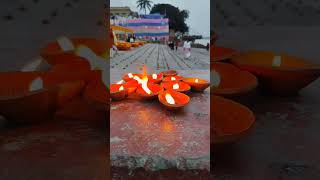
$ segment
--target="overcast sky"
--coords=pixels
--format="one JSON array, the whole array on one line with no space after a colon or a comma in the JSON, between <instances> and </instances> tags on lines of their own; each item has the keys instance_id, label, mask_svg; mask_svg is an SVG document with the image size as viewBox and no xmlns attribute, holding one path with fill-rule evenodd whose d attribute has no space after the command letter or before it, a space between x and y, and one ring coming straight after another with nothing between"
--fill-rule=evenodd
<instances>
[{"instance_id":1,"label":"overcast sky","mask_svg":"<svg viewBox=\"0 0 320 180\"><path fill-rule=\"evenodd\" d=\"M210 0L152 0L154 4L164 3L171 4L174 6L178 7L180 9L185 9L189 11L190 12L189 17L187 20L187 23L190 29L189 30L191 34L201 34L201 35L209 37L210 31ZM136 11L140 13L144 13L145 12L140 12L138 8L136 6L136 0L110 0L110 5L111 7L118 6L128 6L134 11Z\"/></svg>"}]
</instances>

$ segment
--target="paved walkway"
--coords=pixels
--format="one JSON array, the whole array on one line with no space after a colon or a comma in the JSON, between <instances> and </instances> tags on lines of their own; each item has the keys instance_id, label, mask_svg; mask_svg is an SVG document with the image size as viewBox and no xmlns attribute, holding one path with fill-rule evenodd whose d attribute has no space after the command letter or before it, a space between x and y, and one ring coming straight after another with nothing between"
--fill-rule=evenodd
<instances>
[{"instance_id":1,"label":"paved walkway","mask_svg":"<svg viewBox=\"0 0 320 180\"><path fill-rule=\"evenodd\" d=\"M191 56L189 59L185 59L181 48L178 49L178 51L172 51L168 46L159 44L147 44L141 47L133 49L130 51L120 51L119 54L112 58L110 64L111 69L119 69L125 71L132 72L137 71L137 69L141 68L142 64L146 64L149 69L162 71L161 70L175 69L178 70L193 70L198 69L205 70L209 70L210 67L209 52L204 49L193 48Z\"/></svg>"}]
</instances>

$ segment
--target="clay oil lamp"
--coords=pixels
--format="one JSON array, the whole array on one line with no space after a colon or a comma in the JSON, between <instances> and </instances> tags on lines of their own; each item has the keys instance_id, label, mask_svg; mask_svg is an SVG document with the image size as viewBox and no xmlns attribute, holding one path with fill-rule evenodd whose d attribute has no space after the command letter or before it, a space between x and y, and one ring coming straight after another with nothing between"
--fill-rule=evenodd
<instances>
[{"instance_id":1,"label":"clay oil lamp","mask_svg":"<svg viewBox=\"0 0 320 180\"><path fill-rule=\"evenodd\" d=\"M223 47L219 47L214 45L211 45L210 48L210 58L211 62L222 61L231 59L232 57L238 54L239 53L235 50L230 48Z\"/></svg>"},{"instance_id":2,"label":"clay oil lamp","mask_svg":"<svg viewBox=\"0 0 320 180\"><path fill-rule=\"evenodd\" d=\"M139 85L138 81L133 79L134 80L131 80L127 82L126 82L123 80L118 81L117 84L119 84L123 85L127 92L127 94L128 96L134 93L137 88Z\"/></svg>"},{"instance_id":3,"label":"clay oil lamp","mask_svg":"<svg viewBox=\"0 0 320 180\"><path fill-rule=\"evenodd\" d=\"M119 101L125 99L127 95L126 88L125 90L124 85L120 84L111 84L110 87L110 96L112 100Z\"/></svg>"},{"instance_id":4,"label":"clay oil lamp","mask_svg":"<svg viewBox=\"0 0 320 180\"><path fill-rule=\"evenodd\" d=\"M132 47L139 47L140 45L141 44L137 42L133 42L132 44L131 42Z\"/></svg>"},{"instance_id":5,"label":"clay oil lamp","mask_svg":"<svg viewBox=\"0 0 320 180\"><path fill-rule=\"evenodd\" d=\"M156 84L161 82L163 78L163 74L161 73L158 74L154 73L152 75L148 75L148 79L150 83L156 83Z\"/></svg>"},{"instance_id":6,"label":"clay oil lamp","mask_svg":"<svg viewBox=\"0 0 320 180\"><path fill-rule=\"evenodd\" d=\"M211 144L218 145L223 145L235 142L248 135L253 126L255 121L255 117L252 111L251 111L246 107L240 104L224 98L217 96L211 96L211 110L213 118L210 118L211 122Z\"/></svg>"},{"instance_id":7,"label":"clay oil lamp","mask_svg":"<svg viewBox=\"0 0 320 180\"><path fill-rule=\"evenodd\" d=\"M134 77L137 76L140 78L143 76L141 74L133 73L129 73L125 74L122 78L125 82L130 82L128 81L134 80Z\"/></svg>"},{"instance_id":8,"label":"clay oil lamp","mask_svg":"<svg viewBox=\"0 0 320 180\"><path fill-rule=\"evenodd\" d=\"M109 108L109 91L101 80L94 80L90 82L89 82L87 86L85 88L83 92L83 96L86 101L89 104L96 109L102 111L107 111Z\"/></svg>"},{"instance_id":9,"label":"clay oil lamp","mask_svg":"<svg viewBox=\"0 0 320 180\"><path fill-rule=\"evenodd\" d=\"M210 92L216 95L232 98L230 97L239 97L243 95L247 94L256 88L258 84L256 77L252 74L246 71L243 71L231 64L224 63L220 63L216 62L217 63L212 63L211 76L212 91Z\"/></svg>"},{"instance_id":10,"label":"clay oil lamp","mask_svg":"<svg viewBox=\"0 0 320 180\"><path fill-rule=\"evenodd\" d=\"M195 91L199 92L203 92L204 90L210 86L210 83L207 81L203 79L197 78L184 78L183 81L184 82L190 85L192 90Z\"/></svg>"},{"instance_id":11,"label":"clay oil lamp","mask_svg":"<svg viewBox=\"0 0 320 180\"><path fill-rule=\"evenodd\" d=\"M148 83L148 79L146 75L143 79L136 78L139 84L139 85L136 91L136 94L143 99L149 100L152 99L156 98L157 96L163 89L160 85L152 83Z\"/></svg>"},{"instance_id":12,"label":"clay oil lamp","mask_svg":"<svg viewBox=\"0 0 320 180\"><path fill-rule=\"evenodd\" d=\"M164 71L160 73L164 74L162 75L166 77L167 76L175 76L179 73L177 71L173 70L167 70L169 71Z\"/></svg>"},{"instance_id":13,"label":"clay oil lamp","mask_svg":"<svg viewBox=\"0 0 320 180\"><path fill-rule=\"evenodd\" d=\"M63 63L57 64L53 66L50 70L54 72L60 72L62 73L72 71L76 69L78 71L90 71L91 69L90 63L88 61L84 60L80 61L78 61Z\"/></svg>"},{"instance_id":14,"label":"clay oil lamp","mask_svg":"<svg viewBox=\"0 0 320 180\"><path fill-rule=\"evenodd\" d=\"M132 45L130 43L122 41L117 41L116 46L118 50L120 50L127 51L131 49Z\"/></svg>"},{"instance_id":15,"label":"clay oil lamp","mask_svg":"<svg viewBox=\"0 0 320 180\"><path fill-rule=\"evenodd\" d=\"M182 93L172 90L166 90L162 92L158 95L159 102L160 101L167 109L172 110L177 110L182 108L187 105L190 101L190 97Z\"/></svg>"},{"instance_id":16,"label":"clay oil lamp","mask_svg":"<svg viewBox=\"0 0 320 180\"><path fill-rule=\"evenodd\" d=\"M283 96L289 96L297 94L300 90L307 86L314 81L320 76L320 67L319 65L300 58L295 57L284 54L278 54L273 52L257 51L250 51L241 54L233 58L231 62L235 65L239 67L240 69L248 71L256 75L259 80L259 85L260 89L267 93Z\"/></svg>"},{"instance_id":17,"label":"clay oil lamp","mask_svg":"<svg viewBox=\"0 0 320 180\"><path fill-rule=\"evenodd\" d=\"M47 60L49 64L54 65L63 62L63 61L60 56L60 58L55 55L58 55L63 53L70 54L74 54L74 52L78 46L83 45L89 47L96 54L101 57L106 58L108 58L106 56L109 50L108 46L107 48L107 42L106 44L104 40L99 40L91 38L73 38L61 37L56 40L56 41L48 43L41 51L40 53L43 58Z\"/></svg>"},{"instance_id":18,"label":"clay oil lamp","mask_svg":"<svg viewBox=\"0 0 320 180\"><path fill-rule=\"evenodd\" d=\"M166 76L168 77L164 77L162 81L165 82L173 82L182 81L183 79L183 77L181 76Z\"/></svg>"},{"instance_id":19,"label":"clay oil lamp","mask_svg":"<svg viewBox=\"0 0 320 180\"><path fill-rule=\"evenodd\" d=\"M190 85L184 82L179 82L179 81L177 82L173 81L168 81L170 82L165 82L161 83L161 85L164 89L168 90L172 90L180 92L186 92L190 90L191 89Z\"/></svg>"},{"instance_id":20,"label":"clay oil lamp","mask_svg":"<svg viewBox=\"0 0 320 180\"><path fill-rule=\"evenodd\" d=\"M24 78L18 79L19 78L14 79L14 83L11 78L10 81L8 79L3 81L2 76L0 77L0 81L3 82L7 81L7 83L0 87L0 112L10 123L19 124L31 124L48 120L52 119L57 105L58 88L46 88L44 87L42 78L34 74L31 76L24 76ZM11 73L6 77L10 76L14 77L17 73ZM30 85L25 86L26 82ZM30 79L33 78L33 80Z\"/></svg>"}]
</instances>

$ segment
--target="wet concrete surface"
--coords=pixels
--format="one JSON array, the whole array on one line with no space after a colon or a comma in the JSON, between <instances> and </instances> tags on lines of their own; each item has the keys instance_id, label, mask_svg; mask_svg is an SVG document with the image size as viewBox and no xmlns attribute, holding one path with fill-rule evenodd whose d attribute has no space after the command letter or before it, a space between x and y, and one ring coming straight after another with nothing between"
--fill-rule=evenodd
<instances>
[{"instance_id":1,"label":"wet concrete surface","mask_svg":"<svg viewBox=\"0 0 320 180\"><path fill-rule=\"evenodd\" d=\"M172 171L179 175L179 171L196 170L198 173L204 170L208 171L210 167L210 91L208 88L204 93L188 93L191 97L190 104L186 106L183 110L176 112L167 111L157 99L150 101L145 101L137 99L128 99L121 101L111 103L110 120L110 152L112 168L117 171L112 173L114 178L120 172L124 173L125 169L135 171L140 168L148 173L161 175L161 171L170 171L170 169L177 169ZM179 74L186 77L197 77L209 80L209 71L201 70L195 71L179 71ZM119 71L111 70L111 82L116 82L120 80L122 75Z\"/></svg>"},{"instance_id":2,"label":"wet concrete surface","mask_svg":"<svg viewBox=\"0 0 320 180\"><path fill-rule=\"evenodd\" d=\"M291 179L298 180L302 179L313 180L320 179L320 157L318 153L320 149L319 133L320 125L320 115L319 111L320 101L319 94L320 84L320 80L317 80L301 91L298 96L290 97L278 97L263 95L257 92L246 99L248 107L256 114L256 124L251 134L242 140L232 145L217 149L213 148L212 172L215 179L222 180L230 179L243 180L284 180ZM275 26L273 27L247 27L225 28L216 28L219 37L217 44L243 51L252 49L273 51L286 53L309 60L319 64L319 52L316 47L318 47L319 41L318 31L319 27L297 26L291 26L281 27Z\"/></svg>"},{"instance_id":3,"label":"wet concrete surface","mask_svg":"<svg viewBox=\"0 0 320 180\"><path fill-rule=\"evenodd\" d=\"M13 180L24 180L29 179L38 180L49 179L47 180L66 179L70 180L77 179L90 179L103 180L108 179L109 171L108 165L109 151L106 140L107 134L106 130L107 116L106 112L98 112L91 108L82 99L77 99L65 107L65 109L58 111L54 119L45 121L42 123L26 126L13 126L7 123L5 128L0 131L0 179Z\"/></svg>"}]
</instances>

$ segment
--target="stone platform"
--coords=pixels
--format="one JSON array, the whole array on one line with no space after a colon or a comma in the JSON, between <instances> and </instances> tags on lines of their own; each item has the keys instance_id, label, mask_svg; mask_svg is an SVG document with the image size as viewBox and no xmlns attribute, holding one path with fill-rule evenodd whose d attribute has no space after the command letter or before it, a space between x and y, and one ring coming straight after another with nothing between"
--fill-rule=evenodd
<instances>
[{"instance_id":1,"label":"stone platform","mask_svg":"<svg viewBox=\"0 0 320 180\"><path fill-rule=\"evenodd\" d=\"M210 61L209 52L204 49L192 48L191 58L187 59L184 59L183 51L181 47L176 51L171 50L168 46L160 44L146 44L141 47L135 48L129 51L120 51L119 54L110 59L110 64L111 70L119 70L123 72L135 71L143 66L141 64L146 64L148 68L155 70L166 70L170 69L183 70L194 70L198 69L203 70L210 70Z\"/></svg>"},{"instance_id":2,"label":"stone platform","mask_svg":"<svg viewBox=\"0 0 320 180\"><path fill-rule=\"evenodd\" d=\"M169 111L164 108L157 99L150 101L145 101L134 99L128 99L121 101L111 103L110 120L110 147L111 161L113 168L120 168L124 167L131 170L141 168L150 171L156 171L167 170L173 168L187 172L189 170L209 170L210 166L210 92L209 88L203 93L188 93L191 97L190 104L186 106L183 110L176 112ZM179 71L180 75L188 77L197 77L209 80L209 71L201 70L189 71ZM116 82L120 80L123 73L115 70L111 70L111 82Z\"/></svg>"}]
</instances>

